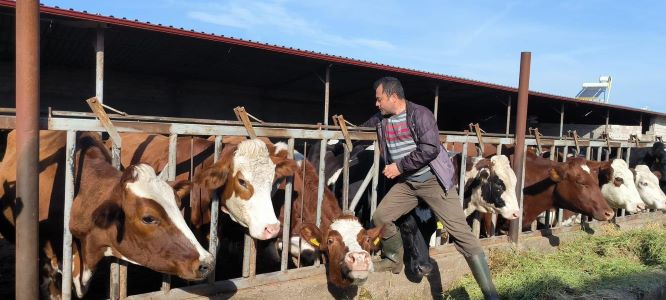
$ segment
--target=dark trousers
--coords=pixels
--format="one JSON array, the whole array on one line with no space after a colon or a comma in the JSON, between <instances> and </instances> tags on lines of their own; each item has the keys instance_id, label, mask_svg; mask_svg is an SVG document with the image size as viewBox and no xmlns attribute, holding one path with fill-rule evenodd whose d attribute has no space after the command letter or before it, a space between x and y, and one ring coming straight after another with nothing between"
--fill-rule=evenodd
<instances>
[{"instance_id":1,"label":"dark trousers","mask_svg":"<svg viewBox=\"0 0 666 300\"><path fill-rule=\"evenodd\" d=\"M443 222L445 229L453 239L456 249L467 258L484 252L479 244L478 238L474 236L470 227L467 223L458 194L455 189L445 192L435 177L424 182L408 181L403 180L394 185L379 204L373 216L375 226L385 225L382 235L385 239L399 233L398 229L394 223L397 219L406 214L416 207L419 199L427 203L437 218Z\"/></svg>"}]
</instances>

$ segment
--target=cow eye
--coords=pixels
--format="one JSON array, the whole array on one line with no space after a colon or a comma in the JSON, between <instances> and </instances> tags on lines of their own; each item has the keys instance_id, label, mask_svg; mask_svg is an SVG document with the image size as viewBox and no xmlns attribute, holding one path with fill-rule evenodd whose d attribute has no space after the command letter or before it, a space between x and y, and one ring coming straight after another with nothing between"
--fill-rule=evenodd
<instances>
[{"instance_id":1,"label":"cow eye","mask_svg":"<svg viewBox=\"0 0 666 300\"><path fill-rule=\"evenodd\" d=\"M648 183L646 182L640 182L640 185L646 187L644 186L648 186Z\"/></svg>"},{"instance_id":2,"label":"cow eye","mask_svg":"<svg viewBox=\"0 0 666 300\"><path fill-rule=\"evenodd\" d=\"M244 187L247 188L247 182L243 179L239 178L238 181L239 184Z\"/></svg>"},{"instance_id":3,"label":"cow eye","mask_svg":"<svg viewBox=\"0 0 666 300\"><path fill-rule=\"evenodd\" d=\"M327 240L327 244L330 245L332 245L334 241L332 240L334 239L330 238Z\"/></svg>"},{"instance_id":4,"label":"cow eye","mask_svg":"<svg viewBox=\"0 0 666 300\"><path fill-rule=\"evenodd\" d=\"M623 179L621 177L617 177L616 176L615 181L619 183L623 183Z\"/></svg>"},{"instance_id":5,"label":"cow eye","mask_svg":"<svg viewBox=\"0 0 666 300\"><path fill-rule=\"evenodd\" d=\"M145 224L156 224L157 222L157 221L154 217L147 215L142 217L142 222Z\"/></svg>"}]
</instances>

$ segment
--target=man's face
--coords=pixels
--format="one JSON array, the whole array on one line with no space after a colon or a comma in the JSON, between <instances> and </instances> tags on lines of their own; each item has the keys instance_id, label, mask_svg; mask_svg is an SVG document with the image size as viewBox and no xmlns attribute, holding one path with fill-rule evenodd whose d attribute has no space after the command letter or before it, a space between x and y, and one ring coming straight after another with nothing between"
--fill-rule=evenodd
<instances>
[{"instance_id":1,"label":"man's face","mask_svg":"<svg viewBox=\"0 0 666 300\"><path fill-rule=\"evenodd\" d=\"M393 107L395 102L393 98L394 98L394 96L390 97L386 95L383 91L383 86L381 85L377 87L376 92L376 96L375 94L376 101L375 105L380 111L382 115L394 114Z\"/></svg>"}]
</instances>

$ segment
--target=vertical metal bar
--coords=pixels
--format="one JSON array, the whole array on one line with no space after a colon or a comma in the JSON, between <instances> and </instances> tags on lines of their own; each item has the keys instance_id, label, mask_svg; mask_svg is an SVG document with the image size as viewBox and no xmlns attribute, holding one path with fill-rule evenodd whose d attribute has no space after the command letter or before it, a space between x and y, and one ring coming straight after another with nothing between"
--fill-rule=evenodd
<instances>
[{"instance_id":1,"label":"vertical metal bar","mask_svg":"<svg viewBox=\"0 0 666 300\"><path fill-rule=\"evenodd\" d=\"M480 219L481 217L479 213L477 212L473 213L475 214L473 219L472 228L473 233L476 238L479 238L480 234Z\"/></svg>"},{"instance_id":2,"label":"vertical metal bar","mask_svg":"<svg viewBox=\"0 0 666 300\"><path fill-rule=\"evenodd\" d=\"M76 142L76 131L67 131L66 153L65 176L64 214L63 225L64 232L63 239L63 255L62 286L62 299L67 300L71 299L72 285L72 236L69 227L71 207L74 196L74 175L73 175L75 156Z\"/></svg>"},{"instance_id":3,"label":"vertical metal bar","mask_svg":"<svg viewBox=\"0 0 666 300\"><path fill-rule=\"evenodd\" d=\"M320 153L319 170L318 174L319 176L317 200L316 222L316 226L319 227L321 223L321 212L324 194L325 182L325 158L327 142L325 138L320 141Z\"/></svg>"},{"instance_id":4,"label":"vertical metal bar","mask_svg":"<svg viewBox=\"0 0 666 300\"><path fill-rule=\"evenodd\" d=\"M293 176L289 176L286 180L285 189L284 212L282 242L281 265L281 271L286 272L288 267L289 251L291 245L290 240L291 213L292 203L293 180ZM294 138L290 138L288 141L288 158L293 160L294 154Z\"/></svg>"},{"instance_id":5,"label":"vertical metal bar","mask_svg":"<svg viewBox=\"0 0 666 300\"><path fill-rule=\"evenodd\" d=\"M246 278L251 278L255 276L256 268L256 245L254 240L249 234L245 234L244 239L244 248L243 265L242 276Z\"/></svg>"},{"instance_id":6,"label":"vertical metal bar","mask_svg":"<svg viewBox=\"0 0 666 300\"><path fill-rule=\"evenodd\" d=\"M17 173L16 194L16 206L20 205L22 209L15 209L16 217L16 238L15 251L16 255L15 266L16 273L15 282L16 299L39 299L39 268L38 264L39 250L38 238L39 234L38 216L39 208L39 172L38 168L39 156L39 112L40 100L39 96L40 84L40 48L39 1L33 0L19 0L16 4L16 132Z\"/></svg>"},{"instance_id":7,"label":"vertical metal bar","mask_svg":"<svg viewBox=\"0 0 666 300\"><path fill-rule=\"evenodd\" d=\"M177 158L176 160L177 150L177 146L178 134L170 134L169 138L168 157L168 166L167 170L168 174L168 180L172 181L175 180L176 174ZM170 291L171 287L171 276L167 274L163 274L162 278L162 282L161 291L166 293Z\"/></svg>"},{"instance_id":8,"label":"vertical metal bar","mask_svg":"<svg viewBox=\"0 0 666 300\"><path fill-rule=\"evenodd\" d=\"M373 146L374 146L373 157L373 165L375 166L373 170L372 185L370 201L371 217L373 216L377 206L378 190L377 192L378 186L379 177L380 161L380 149L378 141L374 141Z\"/></svg>"},{"instance_id":9,"label":"vertical metal bar","mask_svg":"<svg viewBox=\"0 0 666 300\"><path fill-rule=\"evenodd\" d=\"M104 37L105 37L103 28L99 27L97 30L96 37L95 49L96 55L96 96L99 101L103 104L103 93L104 71Z\"/></svg>"},{"instance_id":10,"label":"vertical metal bar","mask_svg":"<svg viewBox=\"0 0 666 300\"><path fill-rule=\"evenodd\" d=\"M330 96L330 73L331 65L328 65L326 68L325 82L324 101L324 125L328 125L329 123L328 118L329 114Z\"/></svg>"},{"instance_id":11,"label":"vertical metal bar","mask_svg":"<svg viewBox=\"0 0 666 300\"><path fill-rule=\"evenodd\" d=\"M514 170L519 181L517 192L520 192L519 205L521 212L520 216L518 220L512 220L510 224L510 238L513 243L518 244L522 225L522 217L523 199L522 194L524 179L525 149L526 151L525 136L527 117L530 70L531 56L531 52L522 52L521 57L519 83L517 117L515 124L515 129L516 151L514 155Z\"/></svg>"},{"instance_id":12,"label":"vertical metal bar","mask_svg":"<svg viewBox=\"0 0 666 300\"><path fill-rule=\"evenodd\" d=\"M555 216L554 212L549 209L550 210L545 211L545 224L547 228L549 228L553 227L552 221L554 216ZM550 158L548 158L552 161L556 161L556 154L557 149L555 145L550 146ZM535 226L532 227L536 228Z\"/></svg>"},{"instance_id":13,"label":"vertical metal bar","mask_svg":"<svg viewBox=\"0 0 666 300\"><path fill-rule=\"evenodd\" d=\"M601 161L602 157L603 147L601 146L600 145L597 149L597 155L596 159L597 161Z\"/></svg>"},{"instance_id":14,"label":"vertical metal bar","mask_svg":"<svg viewBox=\"0 0 666 300\"><path fill-rule=\"evenodd\" d=\"M563 136L563 131L564 113L564 103L562 103L561 106L560 117L560 121L559 134L560 140Z\"/></svg>"},{"instance_id":15,"label":"vertical metal bar","mask_svg":"<svg viewBox=\"0 0 666 300\"><path fill-rule=\"evenodd\" d=\"M609 133L609 119L610 111L608 108L607 111L605 122L605 132L607 136Z\"/></svg>"},{"instance_id":16,"label":"vertical metal bar","mask_svg":"<svg viewBox=\"0 0 666 300\"><path fill-rule=\"evenodd\" d=\"M211 220L209 236L209 252L214 256L214 262L212 267L212 271L208 278L208 282L211 284L215 282L215 273L217 258L217 253L219 241L218 234L219 208L219 196L217 193L213 193L211 207ZM222 144L222 136L216 136L214 140L214 163L218 161L221 152Z\"/></svg>"},{"instance_id":17,"label":"vertical metal bar","mask_svg":"<svg viewBox=\"0 0 666 300\"><path fill-rule=\"evenodd\" d=\"M508 97L507 113L506 122L505 133L505 137L508 137L510 132L511 111L512 99L510 95Z\"/></svg>"},{"instance_id":18,"label":"vertical metal bar","mask_svg":"<svg viewBox=\"0 0 666 300\"><path fill-rule=\"evenodd\" d=\"M460 169L459 180L459 199L460 203L464 206L464 199L465 189L464 191L465 183L465 172L466 168L467 150L468 144L467 140L467 136L465 136L465 142L463 143L461 157Z\"/></svg>"},{"instance_id":19,"label":"vertical metal bar","mask_svg":"<svg viewBox=\"0 0 666 300\"><path fill-rule=\"evenodd\" d=\"M626 148L625 161L626 159L627 164L629 164L630 157L631 153L632 146L630 146Z\"/></svg>"},{"instance_id":20,"label":"vertical metal bar","mask_svg":"<svg viewBox=\"0 0 666 300\"><path fill-rule=\"evenodd\" d=\"M349 208L349 170L350 150L345 143L344 147L343 164L343 191L342 207L343 211L348 210Z\"/></svg>"},{"instance_id":21,"label":"vertical metal bar","mask_svg":"<svg viewBox=\"0 0 666 300\"><path fill-rule=\"evenodd\" d=\"M434 111L433 111L435 119L436 120L438 119L438 115L439 97L439 85L436 85L435 90L434 107Z\"/></svg>"},{"instance_id":22,"label":"vertical metal bar","mask_svg":"<svg viewBox=\"0 0 666 300\"><path fill-rule=\"evenodd\" d=\"M623 150L622 147L618 147L617 150L616 155L616 159L622 159L623 154Z\"/></svg>"},{"instance_id":23,"label":"vertical metal bar","mask_svg":"<svg viewBox=\"0 0 666 300\"><path fill-rule=\"evenodd\" d=\"M559 227L562 225L563 219L563 214L564 212L562 208L558 208L560 209L557 209L557 222L554 227ZM563 151L563 156L562 161L565 162L567 161L568 151L569 146L567 145L565 145Z\"/></svg>"}]
</instances>

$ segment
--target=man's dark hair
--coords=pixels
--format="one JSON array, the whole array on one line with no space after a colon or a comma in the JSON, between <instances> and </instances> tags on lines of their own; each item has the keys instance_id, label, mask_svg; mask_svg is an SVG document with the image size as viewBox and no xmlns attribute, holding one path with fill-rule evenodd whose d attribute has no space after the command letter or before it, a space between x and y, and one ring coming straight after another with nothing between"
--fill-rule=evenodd
<instances>
[{"instance_id":1,"label":"man's dark hair","mask_svg":"<svg viewBox=\"0 0 666 300\"><path fill-rule=\"evenodd\" d=\"M393 77L383 77L374 82L373 87L376 90L379 86L383 86L383 93L389 96L395 93L399 99L405 99L404 92L402 85L398 79Z\"/></svg>"}]
</instances>

